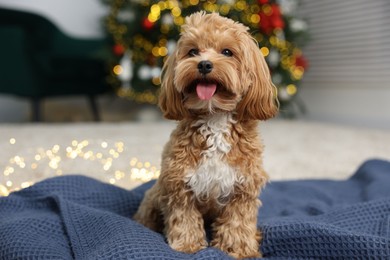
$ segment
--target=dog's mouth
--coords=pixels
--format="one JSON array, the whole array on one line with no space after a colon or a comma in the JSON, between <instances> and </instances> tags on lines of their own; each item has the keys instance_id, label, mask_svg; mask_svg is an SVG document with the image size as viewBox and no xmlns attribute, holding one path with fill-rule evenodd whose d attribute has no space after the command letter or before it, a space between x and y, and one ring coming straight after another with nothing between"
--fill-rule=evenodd
<instances>
[{"instance_id":1,"label":"dog's mouth","mask_svg":"<svg viewBox=\"0 0 390 260\"><path fill-rule=\"evenodd\" d=\"M207 101L211 99L222 87L222 86L219 82L211 80L200 79L196 79L198 80L195 80L187 87L185 92L189 94L196 93L197 97L201 100L203 100Z\"/></svg>"},{"instance_id":2,"label":"dog's mouth","mask_svg":"<svg viewBox=\"0 0 390 260\"><path fill-rule=\"evenodd\" d=\"M218 111L232 111L236 107L238 99L237 94L231 91L225 86L220 82L212 78L199 78L194 80L188 85L184 89L182 93L183 102L186 108L192 110L190 111L204 112L206 113Z\"/></svg>"},{"instance_id":3,"label":"dog's mouth","mask_svg":"<svg viewBox=\"0 0 390 260\"><path fill-rule=\"evenodd\" d=\"M210 100L213 96L215 93L217 89L217 84L213 83L205 82L199 82L196 86L196 92L198 96L199 99L204 100Z\"/></svg>"}]
</instances>

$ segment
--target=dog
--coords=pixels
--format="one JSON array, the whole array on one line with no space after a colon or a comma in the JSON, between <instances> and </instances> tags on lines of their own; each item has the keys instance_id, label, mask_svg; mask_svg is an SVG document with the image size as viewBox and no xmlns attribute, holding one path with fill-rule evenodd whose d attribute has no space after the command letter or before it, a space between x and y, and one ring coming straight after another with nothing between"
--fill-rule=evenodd
<instances>
[{"instance_id":1,"label":"dog","mask_svg":"<svg viewBox=\"0 0 390 260\"><path fill-rule=\"evenodd\" d=\"M188 253L194 253L208 246L205 228L208 224L212 232L211 246L218 248L235 258L260 257L259 246L262 234L257 228L257 216L260 205L259 194L268 179L267 175L262 166L262 146L258 132L258 121L274 117L278 110L278 103L276 97L276 89L272 82L267 64L256 42L248 32L248 27L215 13L198 12L186 17L175 51L167 58L162 71L162 81L159 104L165 118L179 121L163 151L161 169L161 174L152 188L147 191L134 219L150 229L164 233L170 246L175 250Z\"/></svg>"}]
</instances>

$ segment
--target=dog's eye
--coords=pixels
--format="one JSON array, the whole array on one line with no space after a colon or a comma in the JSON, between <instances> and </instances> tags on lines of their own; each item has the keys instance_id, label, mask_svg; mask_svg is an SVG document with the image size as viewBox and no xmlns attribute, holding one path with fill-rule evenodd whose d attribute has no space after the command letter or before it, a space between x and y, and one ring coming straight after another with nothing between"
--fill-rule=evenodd
<instances>
[{"instance_id":1,"label":"dog's eye","mask_svg":"<svg viewBox=\"0 0 390 260\"><path fill-rule=\"evenodd\" d=\"M233 56L232 50L231 52L229 49L223 49L221 53L226 56L229 57Z\"/></svg>"},{"instance_id":2,"label":"dog's eye","mask_svg":"<svg viewBox=\"0 0 390 260\"><path fill-rule=\"evenodd\" d=\"M193 57L199 55L199 50L197 49L191 49L188 53L189 56Z\"/></svg>"}]
</instances>

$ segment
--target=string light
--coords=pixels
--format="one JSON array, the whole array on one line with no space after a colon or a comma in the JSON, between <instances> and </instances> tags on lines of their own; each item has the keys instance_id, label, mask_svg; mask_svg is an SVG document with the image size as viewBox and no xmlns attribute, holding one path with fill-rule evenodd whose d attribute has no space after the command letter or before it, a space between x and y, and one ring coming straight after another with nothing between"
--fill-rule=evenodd
<instances>
[{"instance_id":1,"label":"string light","mask_svg":"<svg viewBox=\"0 0 390 260\"><path fill-rule=\"evenodd\" d=\"M292 96L293 95L295 95L297 91L297 87L293 84L288 84L290 85L286 86L286 90L288 94Z\"/></svg>"},{"instance_id":2,"label":"string light","mask_svg":"<svg viewBox=\"0 0 390 260\"><path fill-rule=\"evenodd\" d=\"M263 47L260 49L264 57L265 57L269 55L269 49L267 47Z\"/></svg>"},{"instance_id":3,"label":"string light","mask_svg":"<svg viewBox=\"0 0 390 260\"><path fill-rule=\"evenodd\" d=\"M123 69L120 65L116 65L115 67L114 65L113 71L115 75L118 75L122 74L123 70Z\"/></svg>"},{"instance_id":4,"label":"string light","mask_svg":"<svg viewBox=\"0 0 390 260\"><path fill-rule=\"evenodd\" d=\"M126 144L122 141L111 141L71 140L68 145L63 146L56 144L50 148L38 147L31 149L25 154L14 155L9 158L0 175L2 181L0 183L0 196L8 196L10 192L29 187L38 181L51 177L61 176L68 165L80 165L81 168L87 163L92 162L97 167L94 167L93 177L97 178L110 183L126 187L130 183L141 183L149 181L158 177L161 171L149 161L143 162L138 157L130 157L127 160L126 149ZM11 138L10 146L16 143L16 138ZM127 166L123 166L123 162L128 160ZM28 174L25 173L28 166Z\"/></svg>"}]
</instances>

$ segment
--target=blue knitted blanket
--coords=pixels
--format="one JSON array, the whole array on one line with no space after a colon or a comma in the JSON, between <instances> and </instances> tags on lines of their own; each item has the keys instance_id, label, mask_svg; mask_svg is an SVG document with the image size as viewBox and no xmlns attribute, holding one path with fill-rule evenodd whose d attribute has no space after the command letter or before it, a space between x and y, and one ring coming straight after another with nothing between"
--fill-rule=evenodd
<instances>
[{"instance_id":1,"label":"blue knitted blanket","mask_svg":"<svg viewBox=\"0 0 390 260\"><path fill-rule=\"evenodd\" d=\"M150 187L151 183L146 184L130 192L89 178L78 176L65 176L46 180L33 186L0 199L0 259L230 259L223 252L211 247L192 255L173 251L167 244L163 235L153 232L131 220L131 216L135 213L146 189ZM372 160L363 164L351 178L345 181L313 180L272 182L266 187L261 196L264 205L260 210L258 224L264 232L264 237L261 247L264 257L274 259L306 259L310 258L355 259L390 259L390 162Z\"/></svg>"}]
</instances>

